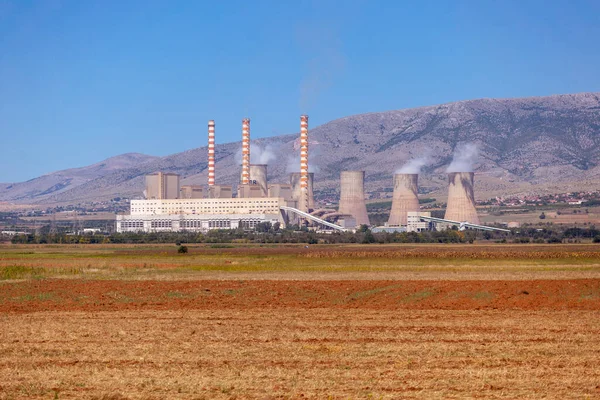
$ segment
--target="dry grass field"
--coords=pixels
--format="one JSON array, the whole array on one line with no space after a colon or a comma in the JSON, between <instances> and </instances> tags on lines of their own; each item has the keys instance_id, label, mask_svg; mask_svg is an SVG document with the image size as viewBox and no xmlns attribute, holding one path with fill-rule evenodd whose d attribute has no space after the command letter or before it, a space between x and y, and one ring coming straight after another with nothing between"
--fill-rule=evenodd
<instances>
[{"instance_id":1,"label":"dry grass field","mask_svg":"<svg viewBox=\"0 0 600 400\"><path fill-rule=\"evenodd\" d=\"M350 398L600 398L600 246L584 245L477 246L294 246L254 247L190 246L189 254L177 254L175 245L115 246L5 246L0 246L0 399L77 399Z\"/></svg>"}]
</instances>

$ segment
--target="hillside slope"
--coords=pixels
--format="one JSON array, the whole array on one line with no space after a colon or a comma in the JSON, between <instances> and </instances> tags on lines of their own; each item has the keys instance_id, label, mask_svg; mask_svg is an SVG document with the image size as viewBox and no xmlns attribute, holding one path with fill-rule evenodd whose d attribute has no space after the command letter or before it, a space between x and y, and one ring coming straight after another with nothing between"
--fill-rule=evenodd
<instances>
[{"instance_id":1,"label":"hillside slope","mask_svg":"<svg viewBox=\"0 0 600 400\"><path fill-rule=\"evenodd\" d=\"M109 158L100 162L85 167L69 169L55 172L32 179L25 182L9 184L0 184L0 201L35 202L42 202L47 199L69 191L87 182L107 176L116 171L124 170L143 163L158 159L158 157L135 153L129 153Z\"/></svg>"},{"instance_id":2,"label":"hillside slope","mask_svg":"<svg viewBox=\"0 0 600 400\"><path fill-rule=\"evenodd\" d=\"M336 192L340 170L365 169L367 192L377 192L392 187L392 174L409 159L429 153L431 162L423 170L420 182L423 189L441 196L445 191L445 170L452 158L453 149L460 143L473 142L480 148L480 156L475 166L477 198L485 198L499 194L567 191L574 189L597 189L600 185L600 93L578 94L516 99L481 99L420 108L355 115L335 120L310 130L311 165L316 171L316 189L324 193ZM202 147L161 158L143 158L111 169L92 166L55 173L30 181L0 189L0 201L14 201L32 203L58 203L81 202L118 196L140 196L143 189L143 175L160 170L180 173L185 184L206 184L206 148ZM284 182L289 164L297 153L293 148L298 136L294 134L257 140L252 143L274 148L279 157L268 165L270 182ZM239 178L239 168L236 156L240 143L216 145L217 183L237 185ZM81 170L90 171L83 180Z\"/></svg>"}]
</instances>

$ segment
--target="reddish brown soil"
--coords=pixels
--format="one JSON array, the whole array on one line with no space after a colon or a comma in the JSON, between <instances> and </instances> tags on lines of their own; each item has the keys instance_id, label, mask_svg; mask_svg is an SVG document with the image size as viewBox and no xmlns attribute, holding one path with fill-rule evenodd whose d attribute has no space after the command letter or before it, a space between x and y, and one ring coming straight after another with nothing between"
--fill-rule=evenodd
<instances>
[{"instance_id":1,"label":"reddish brown soil","mask_svg":"<svg viewBox=\"0 0 600 400\"><path fill-rule=\"evenodd\" d=\"M505 281L288 281L103 281L57 280L51 279L4 283L0 287L0 312L72 311L163 310L195 309L319 308L389 310L411 309L422 310L476 310L480 309L559 310L600 310L600 279Z\"/></svg>"}]
</instances>

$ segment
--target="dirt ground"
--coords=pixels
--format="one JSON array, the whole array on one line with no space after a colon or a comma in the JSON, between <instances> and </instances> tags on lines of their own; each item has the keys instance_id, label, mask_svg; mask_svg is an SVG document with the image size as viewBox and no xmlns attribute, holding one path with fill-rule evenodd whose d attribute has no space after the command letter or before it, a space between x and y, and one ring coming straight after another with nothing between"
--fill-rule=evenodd
<instances>
[{"instance_id":1,"label":"dirt ground","mask_svg":"<svg viewBox=\"0 0 600 400\"><path fill-rule=\"evenodd\" d=\"M372 280L356 281L347 280L341 281L263 281L259 280L245 281L226 280L222 281L205 280L195 281L93 281L56 279L52 280L29 280L7 284L0 284L0 312L79 311L162 310L236 310L313 308L387 310L474 310L487 309L494 310L600 310L600 279L503 281L376 281Z\"/></svg>"},{"instance_id":2,"label":"dirt ground","mask_svg":"<svg viewBox=\"0 0 600 400\"><path fill-rule=\"evenodd\" d=\"M0 399L278 399L297 398L370 399L423 398L600 398L600 268L596 246L532 247L432 247L424 260L418 247L359 247L325 248L307 253L304 249L192 248L190 255L180 258L165 247L11 247L0 250ZM362 268L368 264L381 266L361 275ZM73 273L67 277L51 274L54 269ZM150 268L164 280L144 275ZM387 279L386 269L396 270L394 279ZM354 268L357 279L342 271ZM86 272L99 269L106 273L99 275ZM282 279L264 279L281 273ZM424 273L417 280L404 278Z\"/></svg>"}]
</instances>

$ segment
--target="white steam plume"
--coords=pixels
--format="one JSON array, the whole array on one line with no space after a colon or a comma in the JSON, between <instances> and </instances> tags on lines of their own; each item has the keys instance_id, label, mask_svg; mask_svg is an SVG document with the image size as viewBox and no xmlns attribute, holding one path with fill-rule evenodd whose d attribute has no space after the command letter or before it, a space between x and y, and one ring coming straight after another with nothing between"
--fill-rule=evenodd
<instances>
[{"instance_id":1,"label":"white steam plume","mask_svg":"<svg viewBox=\"0 0 600 400\"><path fill-rule=\"evenodd\" d=\"M251 149L250 156L252 164L268 164L276 159L277 157L275 150L272 146L268 145L262 147L257 144L252 144Z\"/></svg>"},{"instance_id":2,"label":"white steam plume","mask_svg":"<svg viewBox=\"0 0 600 400\"><path fill-rule=\"evenodd\" d=\"M273 161L277 158L276 150L272 145L267 145L263 147L256 143L251 143L250 150L250 164L268 164ZM242 150L241 148L235 153L234 159L237 164L242 164Z\"/></svg>"},{"instance_id":3,"label":"white steam plume","mask_svg":"<svg viewBox=\"0 0 600 400\"><path fill-rule=\"evenodd\" d=\"M287 157L286 168L286 173L293 173L300 172L300 151L293 151L295 152ZM309 152L309 161L308 159L309 167L309 172L318 172L319 170L318 166L317 166L315 161L319 159L320 147L312 146Z\"/></svg>"},{"instance_id":4,"label":"white steam plume","mask_svg":"<svg viewBox=\"0 0 600 400\"><path fill-rule=\"evenodd\" d=\"M463 143L456 146L451 164L447 168L446 172L473 172L474 165L477 161L479 155L479 151L478 146L474 143Z\"/></svg>"},{"instance_id":5,"label":"white steam plume","mask_svg":"<svg viewBox=\"0 0 600 400\"><path fill-rule=\"evenodd\" d=\"M430 160L430 154L426 154L418 158L414 158L410 160L400 168L394 172L397 174L419 174L423 166L427 165Z\"/></svg>"}]
</instances>

